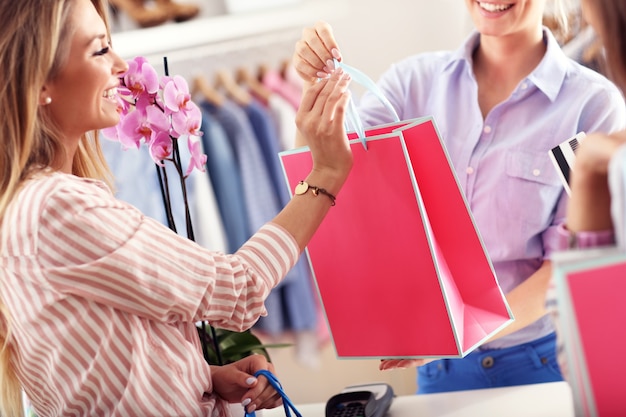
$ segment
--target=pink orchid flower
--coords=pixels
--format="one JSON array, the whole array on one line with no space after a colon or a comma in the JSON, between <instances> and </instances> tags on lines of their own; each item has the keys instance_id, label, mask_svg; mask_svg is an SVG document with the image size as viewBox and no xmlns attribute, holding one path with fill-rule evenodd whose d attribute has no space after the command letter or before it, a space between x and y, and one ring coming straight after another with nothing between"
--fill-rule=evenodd
<instances>
[{"instance_id":1,"label":"pink orchid flower","mask_svg":"<svg viewBox=\"0 0 626 417\"><path fill-rule=\"evenodd\" d=\"M162 75L160 79L160 84L159 88L162 90L164 89L166 84L173 80L173 77L168 75Z\"/></svg>"},{"instance_id":2,"label":"pink orchid flower","mask_svg":"<svg viewBox=\"0 0 626 417\"><path fill-rule=\"evenodd\" d=\"M119 133L119 129L120 123L117 124L117 125L102 129L100 131L105 138L110 140L115 141L121 142L121 138Z\"/></svg>"},{"instance_id":3,"label":"pink orchid flower","mask_svg":"<svg viewBox=\"0 0 626 417\"><path fill-rule=\"evenodd\" d=\"M202 142L196 137L190 136L187 141L188 146L191 156L190 162L185 174L186 177L191 173L194 168L196 168L202 172L205 172L205 167L207 160L207 155L203 153Z\"/></svg>"},{"instance_id":4,"label":"pink orchid flower","mask_svg":"<svg viewBox=\"0 0 626 417\"><path fill-rule=\"evenodd\" d=\"M202 152L202 147L199 138L204 133L200 130L202 114L199 108L192 100L186 80L180 76L165 76L159 77L156 71L144 57L140 56L128 61L129 69L120 79L120 87L118 87L118 110L120 114L120 124L102 130L102 135L109 139L119 141L124 149L141 147L142 143L147 143L151 157L158 165L163 166L163 160L170 160L176 138L187 139L187 145L191 153L191 159L185 177L196 167L204 172L207 158Z\"/></svg>"},{"instance_id":5,"label":"pink orchid flower","mask_svg":"<svg viewBox=\"0 0 626 417\"><path fill-rule=\"evenodd\" d=\"M128 71L124 74L123 79L124 86L131 92L134 98L137 98L144 94L155 95L159 89L159 81L157 72L147 61L144 57L137 57L128 62L129 67Z\"/></svg>"},{"instance_id":6,"label":"pink orchid flower","mask_svg":"<svg viewBox=\"0 0 626 417\"><path fill-rule=\"evenodd\" d=\"M128 114L131 109L131 103L123 96L130 96L130 91L126 88L120 85L120 87L118 87L117 94L115 98L117 103L117 110L120 115L120 121ZM119 130L120 122L117 125L110 127L102 129L101 131L104 137L110 140L117 141L121 141Z\"/></svg>"},{"instance_id":7,"label":"pink orchid flower","mask_svg":"<svg viewBox=\"0 0 626 417\"><path fill-rule=\"evenodd\" d=\"M124 87L120 86L118 89L118 93L116 96L117 106L117 110L120 115L124 116L128 114L131 108L131 103L128 98L131 94L130 90Z\"/></svg>"},{"instance_id":8,"label":"pink orchid flower","mask_svg":"<svg viewBox=\"0 0 626 417\"><path fill-rule=\"evenodd\" d=\"M120 141L125 148L134 147L139 148L141 142L151 143L156 134L163 132L169 136L170 123L167 117L157 106L149 104L142 100L139 100L134 111L130 112L122 121L119 128L120 136Z\"/></svg>"},{"instance_id":9,"label":"pink orchid flower","mask_svg":"<svg viewBox=\"0 0 626 417\"><path fill-rule=\"evenodd\" d=\"M163 91L163 101L166 109L174 113L184 110L188 110L190 104L193 104L187 82L183 77L177 75L172 77L164 84Z\"/></svg>"},{"instance_id":10,"label":"pink orchid flower","mask_svg":"<svg viewBox=\"0 0 626 417\"><path fill-rule=\"evenodd\" d=\"M200 131L202 116L201 112L197 105L190 101L187 105L188 109L184 111L176 112L171 115L172 125L172 134L174 137L178 137L186 135L197 136L202 136L203 132Z\"/></svg>"},{"instance_id":11,"label":"pink orchid flower","mask_svg":"<svg viewBox=\"0 0 626 417\"><path fill-rule=\"evenodd\" d=\"M153 135L152 139L149 143L149 150L151 157L155 163L161 166L165 166L162 161L169 157L173 150L173 143L170 135L166 132L161 131Z\"/></svg>"}]
</instances>

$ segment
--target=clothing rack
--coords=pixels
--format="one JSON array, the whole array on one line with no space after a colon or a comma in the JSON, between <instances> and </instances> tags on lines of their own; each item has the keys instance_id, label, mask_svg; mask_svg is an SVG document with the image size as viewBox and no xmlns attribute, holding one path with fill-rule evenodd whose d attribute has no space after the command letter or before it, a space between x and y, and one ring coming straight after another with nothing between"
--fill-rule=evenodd
<instances>
[{"instance_id":1,"label":"clothing rack","mask_svg":"<svg viewBox=\"0 0 626 417\"><path fill-rule=\"evenodd\" d=\"M269 65L282 62L291 58L297 41L300 36L300 30L291 30L263 34L256 36L242 38L221 42L168 51L161 54L142 55L153 65L159 74L164 74L163 58L167 57L169 74L183 76L191 84L194 78L201 75L210 80L214 80L219 72L226 70L234 73L238 67L256 65Z\"/></svg>"}]
</instances>

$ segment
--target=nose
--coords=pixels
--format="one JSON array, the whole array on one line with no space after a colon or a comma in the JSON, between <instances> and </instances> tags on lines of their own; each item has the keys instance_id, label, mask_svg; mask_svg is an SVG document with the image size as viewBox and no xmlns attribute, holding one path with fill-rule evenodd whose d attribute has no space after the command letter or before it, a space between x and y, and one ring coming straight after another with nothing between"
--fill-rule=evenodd
<instances>
[{"instance_id":1,"label":"nose","mask_svg":"<svg viewBox=\"0 0 626 417\"><path fill-rule=\"evenodd\" d=\"M120 76L128 71L129 67L128 63L124 60L113 50L109 51L112 53L113 59L113 65L112 70L115 75Z\"/></svg>"}]
</instances>

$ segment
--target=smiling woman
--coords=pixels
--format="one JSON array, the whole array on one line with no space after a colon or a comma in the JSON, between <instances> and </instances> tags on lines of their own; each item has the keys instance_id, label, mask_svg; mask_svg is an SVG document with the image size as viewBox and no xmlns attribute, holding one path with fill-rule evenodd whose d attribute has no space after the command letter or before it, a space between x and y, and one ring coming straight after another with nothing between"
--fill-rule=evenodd
<instances>
[{"instance_id":1,"label":"smiling woman","mask_svg":"<svg viewBox=\"0 0 626 417\"><path fill-rule=\"evenodd\" d=\"M293 265L330 208L331 202L305 195L292 200L275 218L265 224L235 254L213 253L141 214L136 208L114 198L105 181L109 174L100 152L97 130L114 126L119 122L117 87L128 66L112 49L103 0L25 0L0 2L0 73L5 81L0 90L0 138L0 268L0 406L3 416L21 416L21 389L25 392L38 416L229 415L229 402L246 404L248 411L280 405L280 397L266 380L252 377L258 369L274 370L263 355L253 355L224 366L212 366L203 358L195 322L206 321L228 330L239 331L249 328L266 312L263 301ZM311 145L315 168L305 179L338 194L352 166L352 157L343 125L349 78L338 73L304 94L296 123Z\"/></svg>"},{"instance_id":2,"label":"smiling woman","mask_svg":"<svg viewBox=\"0 0 626 417\"><path fill-rule=\"evenodd\" d=\"M57 72L51 74L41 91L42 98L50 101L44 109L56 123L66 139L65 143L67 155L73 155L82 135L89 130L105 128L118 122L119 118L117 111L116 88L119 83L119 76L127 70L127 64L110 49L107 28L103 20L93 7L86 2L78 2L72 9L67 28L73 34L65 60L59 67ZM71 172L71 158L67 158L64 172Z\"/></svg>"},{"instance_id":3,"label":"smiling woman","mask_svg":"<svg viewBox=\"0 0 626 417\"><path fill-rule=\"evenodd\" d=\"M556 359L555 333L544 303L551 272L551 255L558 249L557 228L564 222L567 199L556 173L543 167L548 160L547 151L580 131L616 131L626 126L626 113L620 91L604 77L566 57L550 30L542 26L546 4L558 5L561 0L464 0L475 29L456 51L438 51L411 56L391 65L377 83L401 119L434 117L497 276L516 321L462 359L416 360L398 358L380 362L381 369L418 366L418 394L536 383L563 380ZM308 87L314 86L317 79L327 77L334 67L332 58L341 60L341 50L330 26L323 22L304 30L294 55L294 65ZM359 113L366 127L394 122L389 112L374 94L365 93L359 102ZM428 338L428 333L412 336ZM407 321L406 328L411 329L413 324Z\"/></svg>"}]
</instances>

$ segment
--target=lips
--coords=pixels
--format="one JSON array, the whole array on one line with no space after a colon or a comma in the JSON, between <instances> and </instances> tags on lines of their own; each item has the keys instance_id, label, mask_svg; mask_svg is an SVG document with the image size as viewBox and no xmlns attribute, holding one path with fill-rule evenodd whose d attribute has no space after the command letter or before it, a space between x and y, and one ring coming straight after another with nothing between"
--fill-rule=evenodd
<instances>
[{"instance_id":1,"label":"lips","mask_svg":"<svg viewBox=\"0 0 626 417\"><path fill-rule=\"evenodd\" d=\"M513 7L513 4L499 3L495 3L481 2L479 1L477 2L480 8L488 12L492 13L496 13L503 12Z\"/></svg>"}]
</instances>

